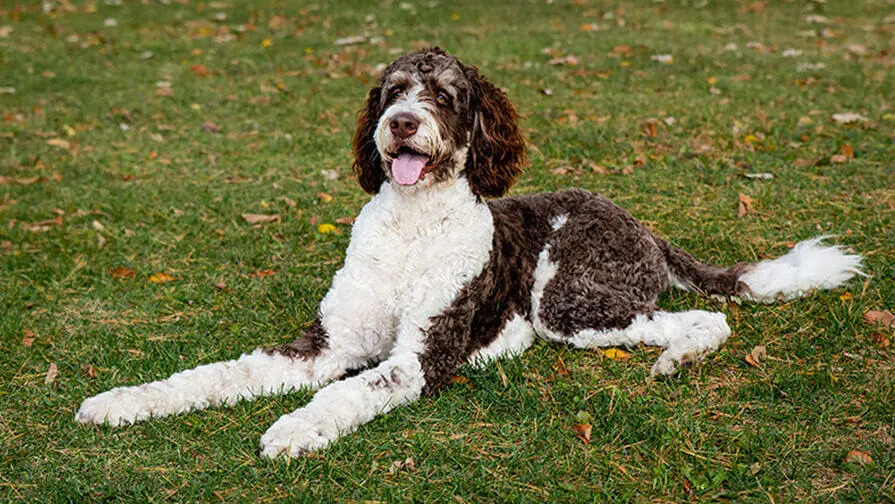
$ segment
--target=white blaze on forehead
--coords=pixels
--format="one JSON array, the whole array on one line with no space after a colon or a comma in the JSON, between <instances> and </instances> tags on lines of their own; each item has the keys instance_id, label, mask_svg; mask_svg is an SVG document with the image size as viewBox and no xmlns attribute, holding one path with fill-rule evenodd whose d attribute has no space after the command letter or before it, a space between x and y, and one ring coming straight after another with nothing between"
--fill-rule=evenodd
<instances>
[{"instance_id":1,"label":"white blaze on forehead","mask_svg":"<svg viewBox=\"0 0 895 504\"><path fill-rule=\"evenodd\" d=\"M377 148L383 158L391 163L395 162L390 155L402 145L433 158L441 157L446 151L443 138L434 115L434 108L432 103L421 99L425 87L421 84L417 82L404 89L402 93L393 103L388 106L379 119L374 137ZM420 121L415 134L403 140L395 137L391 130L391 121L400 113L410 113ZM399 178L398 182L402 184L413 184L417 180L409 180L413 176L408 167L417 167L404 162L413 160L404 160L398 163L396 174L394 164L390 167L395 178ZM388 79L392 81L399 81L400 76ZM386 88L385 92L390 92L390 88Z\"/></svg>"}]
</instances>

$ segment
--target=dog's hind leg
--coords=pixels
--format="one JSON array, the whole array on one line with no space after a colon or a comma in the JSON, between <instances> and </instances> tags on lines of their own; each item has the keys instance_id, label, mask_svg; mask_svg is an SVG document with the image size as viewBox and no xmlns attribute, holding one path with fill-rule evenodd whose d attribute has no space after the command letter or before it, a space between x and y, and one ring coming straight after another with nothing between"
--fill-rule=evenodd
<instances>
[{"instance_id":1,"label":"dog's hind leg","mask_svg":"<svg viewBox=\"0 0 895 504\"><path fill-rule=\"evenodd\" d=\"M666 348L651 369L651 375L668 375L673 373L679 365L694 363L719 348L729 338L730 330L724 314L695 310L677 313L657 311L654 303L644 301L627 292L577 277L576 282L567 281L567 277L556 275L558 266L549 261L549 249L541 253L534 275L534 285L532 291L532 318L535 331L542 338L572 345L579 348L589 348L619 346L632 347L639 343Z\"/></svg>"}]
</instances>

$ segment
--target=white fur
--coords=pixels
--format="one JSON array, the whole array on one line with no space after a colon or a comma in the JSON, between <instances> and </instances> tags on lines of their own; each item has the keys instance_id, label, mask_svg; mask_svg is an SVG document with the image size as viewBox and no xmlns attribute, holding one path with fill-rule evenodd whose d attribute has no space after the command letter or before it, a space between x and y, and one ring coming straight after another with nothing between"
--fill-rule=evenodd
<instances>
[{"instance_id":1,"label":"white fur","mask_svg":"<svg viewBox=\"0 0 895 504\"><path fill-rule=\"evenodd\" d=\"M551 220L551 226L554 231L561 229L567 222L568 218L568 214L562 214L554 216Z\"/></svg>"},{"instance_id":2,"label":"white fur","mask_svg":"<svg viewBox=\"0 0 895 504\"><path fill-rule=\"evenodd\" d=\"M308 361L296 360L280 355L269 355L258 350L237 359L205 365L175 374L168 379L131 387L118 387L83 401L76 415L76 420L82 423L107 423L114 426L132 423L154 417L160 417L224 404L231 405L240 400L284 391L304 386L312 386L323 380L332 379L331 360Z\"/></svg>"},{"instance_id":3,"label":"white fur","mask_svg":"<svg viewBox=\"0 0 895 504\"><path fill-rule=\"evenodd\" d=\"M823 236L798 243L788 254L773 260L767 260L757 264L745 274L741 275L739 279L748 286L751 292L744 295L746 299L763 302L772 302L780 299L787 300L801 296L813 289L830 289L840 286L857 274L862 275L861 267L862 259L860 255L846 253L841 246L824 246L819 243L827 237Z\"/></svg>"},{"instance_id":4,"label":"white fur","mask_svg":"<svg viewBox=\"0 0 895 504\"><path fill-rule=\"evenodd\" d=\"M507 322L495 340L488 345L476 351L469 357L468 362L477 366L482 366L495 359L511 358L521 354L531 345L534 339L534 330L531 323L521 316L517 314Z\"/></svg>"},{"instance_id":5,"label":"white fur","mask_svg":"<svg viewBox=\"0 0 895 504\"><path fill-rule=\"evenodd\" d=\"M550 260L549 251L551 246L547 245L540 253L534 273L532 292L532 316L534 328L539 336L548 340L567 343L580 348L620 346L632 347L641 344L660 346L665 349L651 369L651 374L669 375L676 371L677 365L692 363L717 350L727 339L731 333L724 314L697 310L675 313L658 311L648 315L638 315L626 328L601 330L587 329L569 335L559 334L546 326L540 317L540 306L544 291L557 272L558 266Z\"/></svg>"},{"instance_id":6,"label":"white fur","mask_svg":"<svg viewBox=\"0 0 895 504\"><path fill-rule=\"evenodd\" d=\"M431 317L443 312L453 301L465 284L477 276L488 261L492 244L493 222L489 209L472 194L465 179L460 178L453 184L410 195L393 189L392 184L384 184L380 191L364 209L365 216L356 222L355 229L361 228L352 238L346 265L360 263L389 272L391 280L379 279L368 288L388 291L389 295L370 298L393 320L393 326L383 329L396 332L396 342L387 359L376 367L351 378L334 383L320 390L308 405L278 420L261 438L262 454L268 457L283 455L296 456L306 451L324 447L340 435L351 431L376 416L418 397L425 384L419 358L424 349L425 335ZM353 282L370 283L366 270L362 267L353 278ZM383 378L389 382L389 386L376 386ZM347 299L332 306L352 305ZM340 288L334 281L333 290Z\"/></svg>"}]
</instances>

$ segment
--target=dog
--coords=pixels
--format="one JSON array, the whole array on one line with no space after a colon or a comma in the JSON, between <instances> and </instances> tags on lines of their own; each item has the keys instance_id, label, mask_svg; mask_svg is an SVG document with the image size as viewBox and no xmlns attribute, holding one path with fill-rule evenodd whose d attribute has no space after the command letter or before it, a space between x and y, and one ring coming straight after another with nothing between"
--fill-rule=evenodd
<instances>
[{"instance_id":1,"label":"dog","mask_svg":"<svg viewBox=\"0 0 895 504\"><path fill-rule=\"evenodd\" d=\"M404 55L389 65L367 97L353 140L354 171L362 189L373 195L355 220L343 267L335 275L314 321L296 341L247 353L235 360L208 364L141 386L116 388L84 400L75 416L78 423L120 425L297 389L319 389L307 405L278 419L260 439L261 454L266 457L295 457L326 447L340 436L401 405L444 389L462 364L480 365L521 354L537 337L583 349L643 344L664 347L650 374L669 375L717 350L731 334L724 314L698 310L670 313L657 308L657 296L670 286L722 298L769 302L801 296L812 290L836 288L860 272L862 258L837 246L822 246L822 237L799 243L783 257L754 264L742 263L725 269L703 263L651 232L630 214L598 194L580 189L486 200L506 194L526 159L525 141L519 131L517 114L508 97L477 70L436 47Z\"/></svg>"}]
</instances>

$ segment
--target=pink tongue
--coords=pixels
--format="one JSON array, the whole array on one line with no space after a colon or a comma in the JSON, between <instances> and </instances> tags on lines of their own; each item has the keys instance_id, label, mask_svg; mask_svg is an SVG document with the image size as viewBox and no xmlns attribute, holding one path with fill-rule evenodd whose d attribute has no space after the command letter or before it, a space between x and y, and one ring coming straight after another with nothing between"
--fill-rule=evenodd
<instances>
[{"instance_id":1,"label":"pink tongue","mask_svg":"<svg viewBox=\"0 0 895 504\"><path fill-rule=\"evenodd\" d=\"M395 180L398 184L405 185L410 185L414 184L419 180L421 173L425 166L428 160L426 156L418 155L407 153L402 153L396 158L392 160L392 172Z\"/></svg>"}]
</instances>

